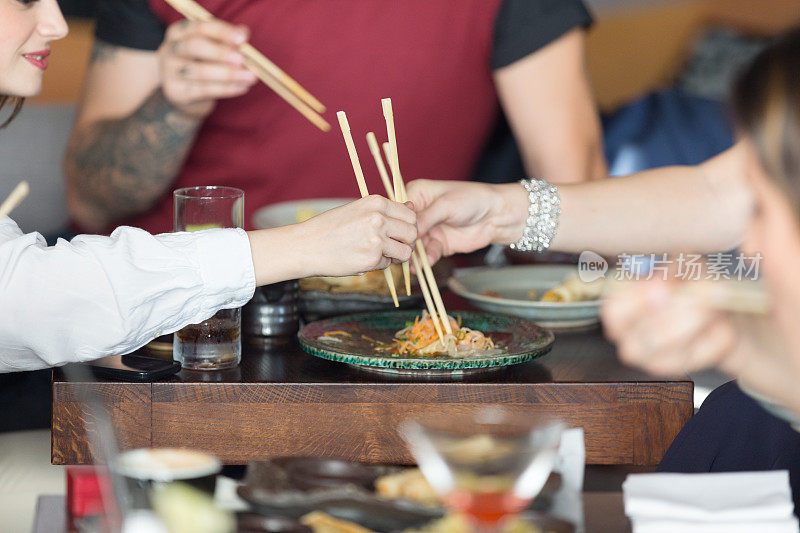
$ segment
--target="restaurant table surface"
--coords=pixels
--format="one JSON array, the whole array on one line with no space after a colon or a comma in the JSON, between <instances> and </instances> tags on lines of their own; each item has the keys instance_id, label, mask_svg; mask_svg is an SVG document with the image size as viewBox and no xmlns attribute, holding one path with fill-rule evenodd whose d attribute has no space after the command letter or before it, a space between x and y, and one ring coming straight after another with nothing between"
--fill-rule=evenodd
<instances>
[{"instance_id":1,"label":"restaurant table surface","mask_svg":"<svg viewBox=\"0 0 800 533\"><path fill-rule=\"evenodd\" d=\"M586 533L622 533L630 531L630 525L624 514L622 492L583 492L584 517L586 528ZM64 496L58 495L43 495L38 498L33 533L66 533L66 501Z\"/></svg>"},{"instance_id":2,"label":"restaurant table surface","mask_svg":"<svg viewBox=\"0 0 800 533\"><path fill-rule=\"evenodd\" d=\"M52 460L53 464L89 464L93 460L86 428L94 432L94 421L86 406L87 398L99 399L110 414L120 449L154 446L192 447L212 452L230 465L279 456L326 456L373 463L411 464L413 460L397 432L397 425L404 419L448 412L455 425L485 404L502 404L510 411L523 414L539 413L558 416L572 426L585 428L587 464L656 465L680 429L693 414L693 383L688 377L656 378L619 363L614 346L605 339L599 326L578 330L556 332L552 351L530 362L478 373L453 377L398 376L363 369L315 357L304 352L294 336L274 339L244 339L242 364L230 370L211 372L183 370L166 380L149 383L114 382L70 383L58 369L53 375ZM443 295L450 314L457 315L459 310L476 310L460 297L447 290Z\"/></svg>"},{"instance_id":3,"label":"restaurant table surface","mask_svg":"<svg viewBox=\"0 0 800 533\"><path fill-rule=\"evenodd\" d=\"M218 455L225 463L238 464L280 456L329 456L374 463L408 464L413 461L396 431L402 419L447 412L456 422L484 404L500 404L517 413L544 413L560 417L571 425L585 428L587 464L655 465L693 412L693 384L688 378L658 379L620 364L613 346L604 338L599 326L582 331L558 332L551 352L533 361L486 372L452 378L403 377L365 370L305 354L294 337L268 342L244 342L241 366L221 372L181 371L170 379L151 383L111 382L71 383L56 369L53 382L52 459L53 464L87 464L93 460L85 428L95 427L84 401L89 397L99 398L110 413L121 449L149 446L177 446L203 449ZM464 301L450 293L447 309L470 309Z\"/></svg>"}]
</instances>

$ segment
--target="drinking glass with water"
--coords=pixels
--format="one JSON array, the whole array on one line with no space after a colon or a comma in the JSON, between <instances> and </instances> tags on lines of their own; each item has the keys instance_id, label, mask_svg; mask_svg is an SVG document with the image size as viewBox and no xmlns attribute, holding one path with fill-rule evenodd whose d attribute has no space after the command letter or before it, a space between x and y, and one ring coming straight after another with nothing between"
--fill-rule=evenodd
<instances>
[{"instance_id":1,"label":"drinking glass with water","mask_svg":"<svg viewBox=\"0 0 800 533\"><path fill-rule=\"evenodd\" d=\"M173 355L175 359L181 362L183 368L197 370L219 370L237 366L241 360L241 308L220 310L212 317L200 323L187 326L174 334ZM196 231L215 228L242 228L243 222L244 192L236 187L202 186L179 189L174 192L174 231Z\"/></svg>"}]
</instances>

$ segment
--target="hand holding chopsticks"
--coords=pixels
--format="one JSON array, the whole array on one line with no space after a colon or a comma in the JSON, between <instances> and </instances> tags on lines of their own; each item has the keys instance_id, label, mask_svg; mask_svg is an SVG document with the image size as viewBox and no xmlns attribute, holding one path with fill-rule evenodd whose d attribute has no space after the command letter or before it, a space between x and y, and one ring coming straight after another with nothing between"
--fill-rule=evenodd
<instances>
[{"instance_id":1,"label":"hand holding chopsticks","mask_svg":"<svg viewBox=\"0 0 800 533\"><path fill-rule=\"evenodd\" d=\"M416 251L412 251L412 261L414 265L417 278L428 312L432 320L439 339L444 337L437 311L424 276L423 270ZM370 131L367 135L368 143L386 191L388 199L396 201L392 184L389 180L387 171L374 133Z\"/></svg>"},{"instance_id":2,"label":"hand holding chopsticks","mask_svg":"<svg viewBox=\"0 0 800 533\"><path fill-rule=\"evenodd\" d=\"M331 126L319 115L325 111L325 106L297 82L251 45L245 42L239 49L244 58L244 65L257 76L260 80L321 130L328 131ZM205 22L214 20L213 15L193 0L166 0L172 7L188 20Z\"/></svg>"},{"instance_id":3,"label":"hand holding chopsticks","mask_svg":"<svg viewBox=\"0 0 800 533\"><path fill-rule=\"evenodd\" d=\"M343 111L338 111L337 116L356 178L359 190L362 198L368 196L369 194L355 146L353 141L349 125L346 115ZM383 271L395 307L399 307L393 275L390 269L391 265Z\"/></svg>"},{"instance_id":4,"label":"hand holding chopsticks","mask_svg":"<svg viewBox=\"0 0 800 533\"><path fill-rule=\"evenodd\" d=\"M384 146L387 160L392 171L393 180L391 183L375 134L370 131L366 137L371 153L374 159L389 200L403 202L407 199L405 186L399 168L393 115L390 98L382 100L389 141ZM412 250L411 259L414 265L419 285L439 339L444 339L444 332L452 336L452 328L425 250L421 240L416 239L416 250ZM366 183L345 113L340 111L337 115L362 197L368 194ZM410 270L406 261L404 270L407 291L410 295ZM393 280L388 272L387 282L390 286L396 307L397 303Z\"/></svg>"},{"instance_id":5,"label":"hand holding chopsticks","mask_svg":"<svg viewBox=\"0 0 800 533\"><path fill-rule=\"evenodd\" d=\"M747 352L752 350L752 356L763 361L756 364L759 368L768 363L772 356L786 350L778 344L777 322L767 315L770 307L765 288L761 283L749 280L706 279L683 281L667 281L658 278L638 281L612 279L606 279L601 316L606 336L618 346L618 355L623 362L661 376L681 375L713 366L735 375L748 367L743 361L751 356ZM744 372L750 380L752 367Z\"/></svg>"},{"instance_id":6,"label":"hand holding chopsticks","mask_svg":"<svg viewBox=\"0 0 800 533\"><path fill-rule=\"evenodd\" d=\"M421 240L417 238L416 245L416 251L420 259L422 266L422 270L429 285L431 293L439 314L442 318L442 325L447 334L452 334L452 328L447 316L443 301L428 258L427 252ZM384 152L388 161L396 159L396 155L389 142L383 144ZM398 179L397 183L402 192L404 198L407 198L403 179L398 170Z\"/></svg>"}]
</instances>

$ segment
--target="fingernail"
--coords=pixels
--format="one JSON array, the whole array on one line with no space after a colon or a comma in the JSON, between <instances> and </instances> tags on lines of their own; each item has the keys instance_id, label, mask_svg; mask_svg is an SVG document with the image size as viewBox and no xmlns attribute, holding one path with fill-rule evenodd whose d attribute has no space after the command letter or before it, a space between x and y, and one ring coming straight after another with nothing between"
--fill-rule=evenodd
<instances>
[{"instance_id":1,"label":"fingernail","mask_svg":"<svg viewBox=\"0 0 800 533\"><path fill-rule=\"evenodd\" d=\"M235 40L238 44L242 44L246 42L248 38L248 34L249 32L247 28L243 26L239 26L239 28L235 36Z\"/></svg>"},{"instance_id":2,"label":"fingernail","mask_svg":"<svg viewBox=\"0 0 800 533\"><path fill-rule=\"evenodd\" d=\"M242 64L244 60L244 57L240 52L236 51L231 51L228 57L230 62L237 64Z\"/></svg>"},{"instance_id":3,"label":"fingernail","mask_svg":"<svg viewBox=\"0 0 800 533\"><path fill-rule=\"evenodd\" d=\"M257 79L256 75L252 72L248 70L244 70L238 75L239 79L250 84L254 83Z\"/></svg>"}]
</instances>

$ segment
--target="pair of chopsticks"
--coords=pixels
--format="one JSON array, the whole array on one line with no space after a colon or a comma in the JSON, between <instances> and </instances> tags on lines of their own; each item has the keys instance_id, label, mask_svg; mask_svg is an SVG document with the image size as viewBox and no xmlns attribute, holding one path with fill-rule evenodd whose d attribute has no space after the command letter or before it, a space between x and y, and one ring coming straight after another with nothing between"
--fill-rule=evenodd
<instances>
[{"instance_id":1,"label":"pair of chopsticks","mask_svg":"<svg viewBox=\"0 0 800 533\"><path fill-rule=\"evenodd\" d=\"M770 304L768 295L763 285L757 281L747 280L700 280L682 282L675 285L676 296L687 301L692 302L724 312L753 315L765 315L769 312ZM628 290L636 286L637 281L624 281L613 279L606 279L603 291L603 298L611 296Z\"/></svg>"},{"instance_id":2,"label":"pair of chopsticks","mask_svg":"<svg viewBox=\"0 0 800 533\"><path fill-rule=\"evenodd\" d=\"M339 111L337 115L347 148L356 178L359 190L362 198L368 196L369 192L364 177L363 172L352 137L348 121L346 115L343 111ZM395 307L399 307L393 275L389 265L383 272Z\"/></svg>"},{"instance_id":3,"label":"pair of chopsticks","mask_svg":"<svg viewBox=\"0 0 800 533\"><path fill-rule=\"evenodd\" d=\"M325 112L326 107L297 82L261 53L247 42L239 48L245 59L244 64L252 72L266 85L293 107L312 123L323 131L330 131L330 125L320 114ZM214 20L214 16L193 0L166 0L169 5L190 21L209 21Z\"/></svg>"},{"instance_id":4,"label":"pair of chopsticks","mask_svg":"<svg viewBox=\"0 0 800 533\"><path fill-rule=\"evenodd\" d=\"M393 112L391 98L385 98L381 100L383 112L387 128L389 150L386 156L392 173L393 183L393 195L389 193L389 188L385 189L389 198L399 202L404 203L408 201L403 180L400 172ZM407 296L411 294L410 283L410 270L408 262L403 262L402 266Z\"/></svg>"},{"instance_id":5,"label":"pair of chopsticks","mask_svg":"<svg viewBox=\"0 0 800 533\"><path fill-rule=\"evenodd\" d=\"M390 179L375 134L368 132L366 138L386 191L387 197L393 201L407 202L406 188L400 172L391 99L382 99L382 103L389 141L383 144L384 152L392 172L392 183ZM443 340L444 332L452 335L452 328L445 307L422 241L417 239L415 244L416 250L412 251L412 261L414 265L418 282L428 310L439 338ZM369 195L364 179L363 173L345 112L340 110L337 115L345 142L362 197ZM394 301L395 307L399 307L392 272L388 268L383 271ZM403 264L406 292L410 296L410 270L407 262Z\"/></svg>"},{"instance_id":6,"label":"pair of chopsticks","mask_svg":"<svg viewBox=\"0 0 800 533\"><path fill-rule=\"evenodd\" d=\"M7 216L25 199L29 192L29 185L27 181L22 181L16 186L0 206L0 218Z\"/></svg>"}]
</instances>

